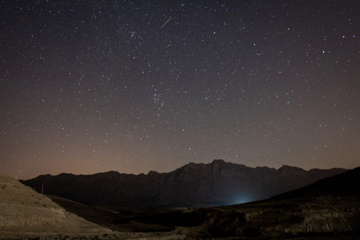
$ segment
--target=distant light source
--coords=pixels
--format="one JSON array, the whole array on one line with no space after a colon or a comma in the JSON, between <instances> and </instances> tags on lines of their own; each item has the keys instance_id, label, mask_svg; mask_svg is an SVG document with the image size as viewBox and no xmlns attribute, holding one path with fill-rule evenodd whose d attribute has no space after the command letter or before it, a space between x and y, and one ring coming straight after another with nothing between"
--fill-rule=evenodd
<instances>
[{"instance_id":1,"label":"distant light source","mask_svg":"<svg viewBox=\"0 0 360 240\"><path fill-rule=\"evenodd\" d=\"M235 196L232 204L241 204L251 202L255 200L250 196L245 194L240 194L242 195Z\"/></svg>"},{"instance_id":2,"label":"distant light source","mask_svg":"<svg viewBox=\"0 0 360 240\"><path fill-rule=\"evenodd\" d=\"M245 198L240 198L233 202L236 204L240 204L247 203L252 201L254 201L250 199L243 197Z\"/></svg>"},{"instance_id":3,"label":"distant light source","mask_svg":"<svg viewBox=\"0 0 360 240\"><path fill-rule=\"evenodd\" d=\"M243 193L239 193L230 197L224 202L221 204L219 205L224 206L225 206L241 204L247 203L255 201L255 199L251 196L247 195Z\"/></svg>"}]
</instances>

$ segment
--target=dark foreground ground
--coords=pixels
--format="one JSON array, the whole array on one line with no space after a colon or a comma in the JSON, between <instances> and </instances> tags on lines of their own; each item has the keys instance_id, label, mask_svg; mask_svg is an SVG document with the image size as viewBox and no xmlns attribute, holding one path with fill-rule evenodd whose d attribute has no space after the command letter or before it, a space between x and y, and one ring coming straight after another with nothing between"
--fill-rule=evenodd
<instances>
[{"instance_id":1,"label":"dark foreground ground","mask_svg":"<svg viewBox=\"0 0 360 240\"><path fill-rule=\"evenodd\" d=\"M212 208L172 209L135 210L131 209L111 209L88 206L56 197L50 196L52 200L71 212L100 225L122 233L113 235L99 236L95 238L67 238L71 239L185 239L192 238L196 239L203 238L234 239L360 239L360 198L354 197L321 196L312 198L287 200L281 199L262 201L245 204ZM53 238L57 239L67 239L65 238Z\"/></svg>"},{"instance_id":2,"label":"dark foreground ground","mask_svg":"<svg viewBox=\"0 0 360 240\"><path fill-rule=\"evenodd\" d=\"M184 208L180 209L168 208L148 209L142 210L126 208L115 209L102 206L89 206L53 196L48 197L70 212L94 223L87 223L84 228L86 233L75 235L58 231L59 234L51 234L44 225L43 231L36 231L36 235L27 235L24 229L17 229L20 234L10 239L69 240L81 240L144 239L257 239L345 239L360 239L360 167L347 172L319 181L306 187L282 194L267 200L238 205L207 208ZM46 207L49 216L60 216L69 214L64 210L54 206L52 212ZM28 208L23 204L30 202L21 199L20 203L14 206L15 211L20 205L24 211ZM36 195L38 200L44 197L43 206L47 198L28 190L28 197ZM36 201L28 210L41 209ZM75 216L67 219L78 219L73 223L80 223L84 220ZM16 217L22 212L14 214L12 210L8 215L3 216ZM7 239L4 234L0 228L0 239ZM77 225L70 224L72 228L66 228L68 233ZM10 189L8 185L3 185L2 190ZM1 209L8 210L10 202ZM45 215L41 215L36 218L39 222ZM22 187L14 183L14 190ZM51 205L52 201L48 200L45 205ZM18 231L12 231L13 237ZM29 223L22 223L25 228ZM54 210L56 214L50 215ZM45 222L50 222L54 217ZM6 224L3 218L2 224Z\"/></svg>"},{"instance_id":3,"label":"dark foreground ground","mask_svg":"<svg viewBox=\"0 0 360 240\"><path fill-rule=\"evenodd\" d=\"M127 239L211 239L240 239L244 240L259 239L285 239L289 240L312 239L316 240L335 239L360 239L360 199L356 198L349 199L329 197L324 197L304 200L278 201L264 201L232 206L204 209L200 208L186 209L163 209L144 211L125 209L112 210L98 207L91 207L55 197L50 197L68 210L89 220L114 230L110 233L74 235L68 234L49 235L30 237L26 235L11 239L44 240L104 240Z\"/></svg>"}]
</instances>

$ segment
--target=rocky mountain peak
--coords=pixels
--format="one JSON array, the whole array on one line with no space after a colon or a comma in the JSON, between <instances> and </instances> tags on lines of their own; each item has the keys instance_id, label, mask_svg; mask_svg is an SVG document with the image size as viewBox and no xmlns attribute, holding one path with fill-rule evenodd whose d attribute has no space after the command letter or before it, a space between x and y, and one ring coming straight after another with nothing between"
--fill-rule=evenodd
<instances>
[{"instance_id":1,"label":"rocky mountain peak","mask_svg":"<svg viewBox=\"0 0 360 240\"><path fill-rule=\"evenodd\" d=\"M70 180L59 176L41 176L23 182L39 191L44 183L47 194L63 197L86 204L107 206L124 207L150 208L164 206L180 207L205 206L216 206L263 199L310 184L322 178L328 177L346 171L342 169L311 171L306 171L300 168L288 166L283 166L278 170L265 167L252 168L244 165L231 163L217 159L208 164L200 163L190 163L169 173L162 173L150 172L146 175L121 174L117 172L112 172L90 175L73 175Z\"/></svg>"}]
</instances>

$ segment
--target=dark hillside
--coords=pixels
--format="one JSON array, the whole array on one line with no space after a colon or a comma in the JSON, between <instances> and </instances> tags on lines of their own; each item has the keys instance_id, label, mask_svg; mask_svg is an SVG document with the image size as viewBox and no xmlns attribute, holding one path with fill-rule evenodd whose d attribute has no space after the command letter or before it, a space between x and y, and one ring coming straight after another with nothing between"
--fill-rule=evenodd
<instances>
[{"instance_id":1,"label":"dark hillside","mask_svg":"<svg viewBox=\"0 0 360 240\"><path fill-rule=\"evenodd\" d=\"M344 169L314 170L306 171L300 168L284 166L277 170L273 168L263 167L253 168L238 164L228 163L221 160L215 160L210 164L200 164L190 163L172 172L166 173L151 172L145 175L121 174L117 172L109 172L90 175L83 175L61 174L56 176L44 175L22 182L38 191L44 186L44 194L57 196L85 204L115 208L128 207L142 209L165 207L204 207L228 205L242 203L264 199L295 189L308 185L320 179L344 172Z\"/></svg>"}]
</instances>

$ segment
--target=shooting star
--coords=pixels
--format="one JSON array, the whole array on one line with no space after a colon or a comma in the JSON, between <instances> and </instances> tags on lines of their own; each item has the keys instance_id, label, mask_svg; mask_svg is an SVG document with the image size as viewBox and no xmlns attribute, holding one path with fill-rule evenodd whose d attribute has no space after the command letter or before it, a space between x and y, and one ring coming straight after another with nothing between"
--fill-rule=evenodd
<instances>
[{"instance_id":1,"label":"shooting star","mask_svg":"<svg viewBox=\"0 0 360 240\"><path fill-rule=\"evenodd\" d=\"M161 27L160 29L161 29L171 20L171 16Z\"/></svg>"}]
</instances>

